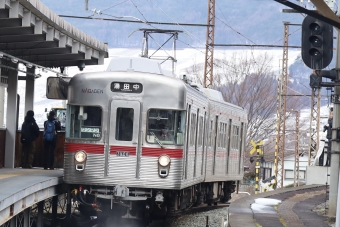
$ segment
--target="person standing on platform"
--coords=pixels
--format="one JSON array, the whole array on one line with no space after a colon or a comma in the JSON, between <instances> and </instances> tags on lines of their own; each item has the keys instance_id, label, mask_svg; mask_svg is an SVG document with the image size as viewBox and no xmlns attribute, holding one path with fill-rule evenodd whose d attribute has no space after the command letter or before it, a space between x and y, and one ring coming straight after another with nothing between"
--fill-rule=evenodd
<instances>
[{"instance_id":1,"label":"person standing on platform","mask_svg":"<svg viewBox=\"0 0 340 227\"><path fill-rule=\"evenodd\" d=\"M33 158L34 160L35 146L35 141L39 136L39 128L34 117L34 111L30 110L26 112L26 114L21 130L21 140L20 138L22 145L22 153L21 164L22 168L32 168Z\"/></svg>"},{"instance_id":2,"label":"person standing on platform","mask_svg":"<svg viewBox=\"0 0 340 227\"><path fill-rule=\"evenodd\" d=\"M326 138L328 139L328 143L327 154L326 165L324 166L330 166L331 160L331 152L332 136L332 132L333 116L333 107L331 107L330 110L330 112L328 120L328 126L324 126L324 130L325 128L327 131L327 133Z\"/></svg>"},{"instance_id":3,"label":"person standing on platform","mask_svg":"<svg viewBox=\"0 0 340 227\"><path fill-rule=\"evenodd\" d=\"M44 122L44 147L45 151L44 158L44 169L48 169L53 170L54 168L54 152L56 147L57 139L57 130L61 130L61 126L60 122L58 118L55 118L56 115L54 111L50 111L48 116L48 120Z\"/></svg>"}]
</instances>

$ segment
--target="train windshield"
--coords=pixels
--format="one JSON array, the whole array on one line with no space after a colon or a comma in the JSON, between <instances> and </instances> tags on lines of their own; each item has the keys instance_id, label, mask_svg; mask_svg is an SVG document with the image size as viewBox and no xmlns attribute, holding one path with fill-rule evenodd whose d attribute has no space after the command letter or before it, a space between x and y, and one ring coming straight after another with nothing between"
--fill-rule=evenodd
<instances>
[{"instance_id":1,"label":"train windshield","mask_svg":"<svg viewBox=\"0 0 340 227\"><path fill-rule=\"evenodd\" d=\"M160 109L150 109L148 113L148 121L147 142L152 143L160 143L166 145L183 145L183 140L185 124L185 111L166 110Z\"/></svg>"},{"instance_id":2,"label":"train windshield","mask_svg":"<svg viewBox=\"0 0 340 227\"><path fill-rule=\"evenodd\" d=\"M101 107L90 106L69 105L67 118L68 124L66 128L66 138L80 138L93 139L97 139L97 140L101 138L102 128L101 123L102 125L102 111Z\"/></svg>"}]
</instances>

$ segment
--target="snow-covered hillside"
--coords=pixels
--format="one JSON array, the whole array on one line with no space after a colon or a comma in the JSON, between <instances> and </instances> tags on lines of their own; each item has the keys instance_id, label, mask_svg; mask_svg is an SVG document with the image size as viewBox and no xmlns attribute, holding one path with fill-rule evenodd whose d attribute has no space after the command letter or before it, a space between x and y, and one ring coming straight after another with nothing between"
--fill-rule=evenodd
<instances>
[{"instance_id":1,"label":"snow-covered hillside","mask_svg":"<svg viewBox=\"0 0 340 227\"><path fill-rule=\"evenodd\" d=\"M51 107L62 106L62 100L50 100L46 98L45 91L46 81L47 77L56 75L54 73L50 72L37 71L36 73L42 75L42 78L36 79L35 90L35 96L34 110L36 119L41 127L46 118L45 108L50 109ZM267 50L261 49L257 50L253 50L249 49L231 50L215 50L214 55L215 59L219 58L228 59L235 53L243 54L249 56L256 56L265 52L270 56L273 57L272 66L273 71L279 73L281 65L282 53L283 55L282 49L271 49ZM205 56L205 50L201 49L182 49L176 51L177 64L175 73L179 75L183 73L185 69L195 64L204 64ZM109 49L109 58L105 60L104 65L92 66L86 66L83 72L104 71L109 63L111 58L124 57L130 56L137 57L141 54L141 49ZM19 81L19 85L18 92L20 96L19 127L20 128L25 115L24 111L25 95L25 81ZM289 65L294 63L294 60L300 55L300 51L289 51L288 58L289 56ZM65 72L71 77L80 72L78 67L68 67ZM162 68L171 72L171 62L169 61L162 64ZM155 55L167 56L165 52L160 52ZM172 50L167 50L168 53L172 54Z\"/></svg>"}]
</instances>

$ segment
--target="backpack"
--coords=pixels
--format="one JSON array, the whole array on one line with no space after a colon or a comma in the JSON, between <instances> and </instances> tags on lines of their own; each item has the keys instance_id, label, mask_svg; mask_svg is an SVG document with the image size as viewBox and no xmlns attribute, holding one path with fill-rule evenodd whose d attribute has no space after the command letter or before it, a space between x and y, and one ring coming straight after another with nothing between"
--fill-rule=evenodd
<instances>
[{"instance_id":1,"label":"backpack","mask_svg":"<svg viewBox=\"0 0 340 227\"><path fill-rule=\"evenodd\" d=\"M30 124L24 123L22 124L21 135L21 143L26 144L30 143L35 140L33 138L33 133L31 131L31 125L33 125L33 123L28 123Z\"/></svg>"},{"instance_id":2,"label":"backpack","mask_svg":"<svg viewBox=\"0 0 340 227\"><path fill-rule=\"evenodd\" d=\"M51 121L46 121L45 127L44 130L44 140L51 141L53 141L54 140L56 135L55 124L55 120Z\"/></svg>"}]
</instances>

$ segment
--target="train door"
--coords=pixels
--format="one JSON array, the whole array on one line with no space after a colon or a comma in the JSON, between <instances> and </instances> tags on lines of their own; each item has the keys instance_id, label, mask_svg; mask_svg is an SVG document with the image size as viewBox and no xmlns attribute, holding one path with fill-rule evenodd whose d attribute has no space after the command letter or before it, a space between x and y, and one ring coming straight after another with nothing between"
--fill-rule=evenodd
<instances>
[{"instance_id":1,"label":"train door","mask_svg":"<svg viewBox=\"0 0 340 227\"><path fill-rule=\"evenodd\" d=\"M137 178L139 177L140 155L141 146L140 127L140 113L141 105L139 101L116 100L111 101L109 116L108 143L109 147L108 164L107 174L117 179L121 178L127 180Z\"/></svg>"}]
</instances>

